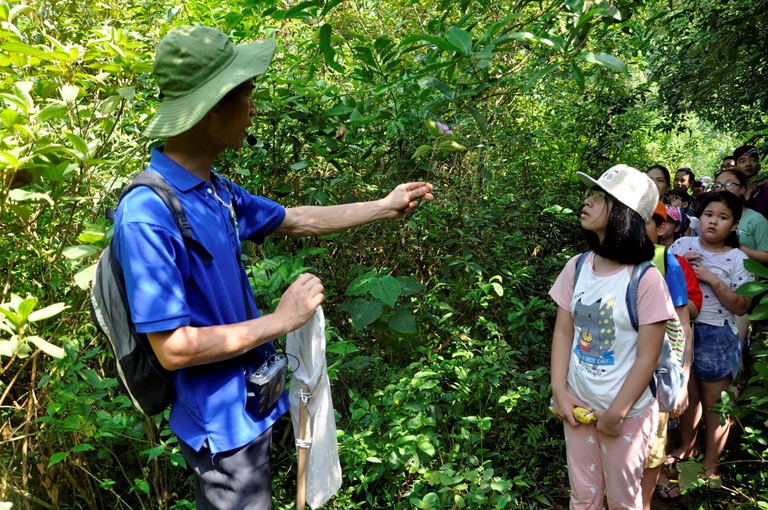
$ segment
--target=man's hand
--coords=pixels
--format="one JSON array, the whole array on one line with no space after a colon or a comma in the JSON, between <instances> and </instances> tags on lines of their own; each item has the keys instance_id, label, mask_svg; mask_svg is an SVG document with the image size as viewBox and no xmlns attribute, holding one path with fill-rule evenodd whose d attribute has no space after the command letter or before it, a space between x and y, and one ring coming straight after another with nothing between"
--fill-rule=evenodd
<instances>
[{"instance_id":1,"label":"man's hand","mask_svg":"<svg viewBox=\"0 0 768 510\"><path fill-rule=\"evenodd\" d=\"M287 331L294 331L304 325L312 316L317 308L324 300L324 288L320 279L316 276L308 273L304 273L292 284L289 287L282 296L273 315L284 321Z\"/></svg>"},{"instance_id":2,"label":"man's hand","mask_svg":"<svg viewBox=\"0 0 768 510\"><path fill-rule=\"evenodd\" d=\"M398 218L406 214L413 212L418 206L420 200L432 201L434 197L430 191L434 188L430 183L422 182L412 182L399 185L381 201L389 213L390 218Z\"/></svg>"}]
</instances>

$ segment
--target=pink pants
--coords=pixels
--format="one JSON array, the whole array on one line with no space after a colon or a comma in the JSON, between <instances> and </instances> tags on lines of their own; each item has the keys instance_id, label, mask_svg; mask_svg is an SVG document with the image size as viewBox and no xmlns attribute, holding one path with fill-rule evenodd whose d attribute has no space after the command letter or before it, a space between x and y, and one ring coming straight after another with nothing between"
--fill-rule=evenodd
<instances>
[{"instance_id":1,"label":"pink pants","mask_svg":"<svg viewBox=\"0 0 768 510\"><path fill-rule=\"evenodd\" d=\"M643 509L641 486L643 471L646 466L653 438L658 422L658 407L655 398L650 406L639 415L623 420L621 436L613 437L599 433L595 425L580 425L573 428L568 422L564 422L567 458L571 490L570 509L602 509L604 493L607 489L608 509Z\"/></svg>"}]
</instances>

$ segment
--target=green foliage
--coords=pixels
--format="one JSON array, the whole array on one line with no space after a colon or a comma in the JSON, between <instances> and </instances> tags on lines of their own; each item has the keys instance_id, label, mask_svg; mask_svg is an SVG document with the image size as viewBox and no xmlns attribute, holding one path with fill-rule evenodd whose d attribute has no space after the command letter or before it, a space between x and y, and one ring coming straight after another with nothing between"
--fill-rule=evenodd
<instances>
[{"instance_id":1,"label":"green foliage","mask_svg":"<svg viewBox=\"0 0 768 510\"><path fill-rule=\"evenodd\" d=\"M765 88L768 38L765 28L768 17L768 3L761 1L704 2L693 0L688 0L664 6L653 20L653 36L650 51L650 76L659 86L660 106L675 116L691 111L720 127L733 131L762 133L761 138L765 137L766 122L761 113L768 98Z\"/></svg>"}]
</instances>

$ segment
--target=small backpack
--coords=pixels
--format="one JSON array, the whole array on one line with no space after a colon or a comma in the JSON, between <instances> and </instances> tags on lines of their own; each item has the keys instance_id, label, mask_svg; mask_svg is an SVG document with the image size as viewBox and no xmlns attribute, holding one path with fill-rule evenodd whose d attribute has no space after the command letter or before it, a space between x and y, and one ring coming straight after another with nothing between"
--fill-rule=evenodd
<instances>
[{"instance_id":1,"label":"small backpack","mask_svg":"<svg viewBox=\"0 0 768 510\"><path fill-rule=\"evenodd\" d=\"M123 271L112 246L113 240L100 256L93 279L91 294L91 317L99 331L107 337L115 356L117 378L136 408L150 416L161 413L175 400L176 394L173 372L163 368L153 350L146 334L137 332L131 318ZM192 232L180 202L173 189L164 178L154 172L144 171L136 176L122 192L120 201L135 187L146 186L153 190L163 201L172 214L186 246L198 253L207 264L213 259L210 253L192 237Z\"/></svg>"},{"instance_id":2,"label":"small backpack","mask_svg":"<svg viewBox=\"0 0 768 510\"><path fill-rule=\"evenodd\" d=\"M680 318L676 317L667 321L666 329L659 362L649 385L652 392L658 403L660 412L672 412L677 406L681 390L688 384L683 368L684 360L685 334ZM658 268L663 276L666 271L666 260L667 252L665 247L657 247L653 262L648 261L635 265L632 271L625 298L630 321L634 329L638 332L639 328L637 312L638 289L640 280L647 270L660 262L658 259L663 255L663 263ZM585 260L589 252L580 255L577 260L574 278L574 289Z\"/></svg>"}]
</instances>

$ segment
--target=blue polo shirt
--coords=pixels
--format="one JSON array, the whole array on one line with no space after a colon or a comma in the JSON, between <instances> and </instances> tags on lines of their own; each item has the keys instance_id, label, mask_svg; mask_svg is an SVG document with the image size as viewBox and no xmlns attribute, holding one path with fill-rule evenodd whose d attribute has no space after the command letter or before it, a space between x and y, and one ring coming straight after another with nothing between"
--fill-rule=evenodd
<instances>
[{"instance_id":1,"label":"blue polo shirt","mask_svg":"<svg viewBox=\"0 0 768 510\"><path fill-rule=\"evenodd\" d=\"M285 209L273 201L247 193L243 188L230 183L231 196L218 173L211 176L220 200L216 198L212 184L197 177L163 154L160 146L152 150L148 171L159 173L172 185L183 207L195 239L203 245L214 258L207 265L194 250L188 250L168 208L150 188L140 187L130 192L119 204L115 221L114 246L125 275L126 287L132 318L138 331L144 333L168 331L185 326L201 327L239 323L247 320L246 306L250 306L253 318L259 315L240 257L240 241L246 239L259 243L278 228L285 216ZM176 399L171 410L170 427L179 438L199 452L206 440L212 453L227 451L246 445L271 427L277 419L289 409L287 392L272 410L263 416L253 416L246 411L245 372L252 372L275 348L269 343L242 355L226 361L182 369L175 372ZM237 229L233 224L228 207L234 195ZM243 283L248 290L246 299Z\"/></svg>"},{"instance_id":2,"label":"blue polo shirt","mask_svg":"<svg viewBox=\"0 0 768 510\"><path fill-rule=\"evenodd\" d=\"M666 282L673 302L673 306L678 307L687 305L688 301L688 293L685 275L679 262L675 256L671 251L667 251L666 255L667 261L667 265L664 277Z\"/></svg>"}]
</instances>

